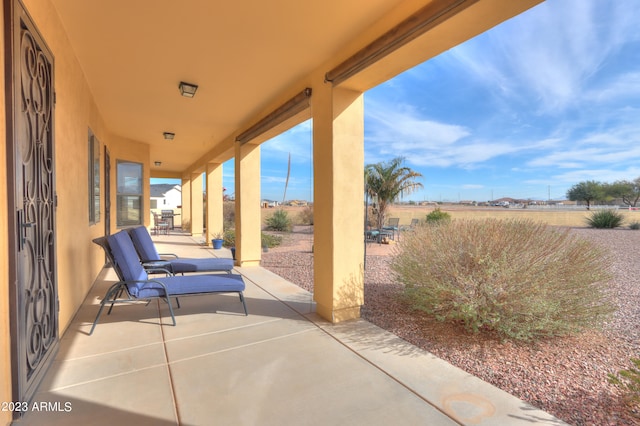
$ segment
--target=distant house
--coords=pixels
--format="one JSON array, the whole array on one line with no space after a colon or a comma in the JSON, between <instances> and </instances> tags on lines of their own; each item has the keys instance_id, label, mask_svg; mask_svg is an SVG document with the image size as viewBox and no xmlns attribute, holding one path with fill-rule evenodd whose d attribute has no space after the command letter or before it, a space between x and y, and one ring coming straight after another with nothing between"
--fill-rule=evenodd
<instances>
[{"instance_id":1,"label":"distant house","mask_svg":"<svg viewBox=\"0 0 640 426\"><path fill-rule=\"evenodd\" d=\"M261 201L261 207L264 208L271 208L276 207L281 204L280 203L276 201L264 199L262 200Z\"/></svg>"},{"instance_id":2,"label":"distant house","mask_svg":"<svg viewBox=\"0 0 640 426\"><path fill-rule=\"evenodd\" d=\"M288 202L287 205L295 207L303 207L308 205L308 202L304 200L292 200Z\"/></svg>"},{"instance_id":3,"label":"distant house","mask_svg":"<svg viewBox=\"0 0 640 426\"><path fill-rule=\"evenodd\" d=\"M182 203L181 186L172 184L155 184L150 186L150 209L158 214L162 210L177 210Z\"/></svg>"}]
</instances>

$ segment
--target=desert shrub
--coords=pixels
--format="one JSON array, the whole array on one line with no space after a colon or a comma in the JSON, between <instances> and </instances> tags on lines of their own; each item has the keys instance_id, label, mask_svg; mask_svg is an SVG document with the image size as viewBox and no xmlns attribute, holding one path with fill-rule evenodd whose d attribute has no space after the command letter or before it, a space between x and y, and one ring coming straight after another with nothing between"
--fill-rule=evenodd
<instances>
[{"instance_id":1,"label":"desert shrub","mask_svg":"<svg viewBox=\"0 0 640 426\"><path fill-rule=\"evenodd\" d=\"M229 201L223 203L223 229L230 229L235 228L235 202L227 202Z\"/></svg>"},{"instance_id":2,"label":"desert shrub","mask_svg":"<svg viewBox=\"0 0 640 426\"><path fill-rule=\"evenodd\" d=\"M448 213L443 211L438 207L426 215L426 224L432 224L444 222L449 222L451 219L451 215Z\"/></svg>"},{"instance_id":3,"label":"desert shrub","mask_svg":"<svg viewBox=\"0 0 640 426\"><path fill-rule=\"evenodd\" d=\"M275 231L290 231L292 228L292 221L288 214L285 210L280 209L276 210L272 216L266 219L267 229Z\"/></svg>"},{"instance_id":4,"label":"desert shrub","mask_svg":"<svg viewBox=\"0 0 640 426\"><path fill-rule=\"evenodd\" d=\"M277 235L272 235L261 233L261 246L271 248L276 247L280 245L282 241L282 237ZM229 229L224 232L224 236L223 247L235 247L235 229Z\"/></svg>"},{"instance_id":5,"label":"desert shrub","mask_svg":"<svg viewBox=\"0 0 640 426\"><path fill-rule=\"evenodd\" d=\"M633 230L639 230L640 228L640 222L635 221L629 224L629 228Z\"/></svg>"},{"instance_id":6,"label":"desert shrub","mask_svg":"<svg viewBox=\"0 0 640 426\"><path fill-rule=\"evenodd\" d=\"M313 210L313 206L307 205L303 210L299 212L298 217L298 222L302 225L313 225L314 223Z\"/></svg>"},{"instance_id":7,"label":"desert shrub","mask_svg":"<svg viewBox=\"0 0 640 426\"><path fill-rule=\"evenodd\" d=\"M590 216L586 218L587 223L590 227L597 228L615 228L622 225L624 221L624 216L619 212L615 210L611 209L604 209L592 212Z\"/></svg>"},{"instance_id":8,"label":"desert shrub","mask_svg":"<svg viewBox=\"0 0 640 426\"><path fill-rule=\"evenodd\" d=\"M471 332L486 331L497 333L500 337L521 340L531 340L548 336L564 335L599 325L613 310L606 293L605 283L609 277L608 269L609 259L604 251L587 240L581 239L567 229L561 229L528 220L510 220L484 219L441 222L440 226L417 227L415 232L405 234L392 261L392 269L405 287L405 296L414 307L435 316L438 320L460 322Z\"/></svg>"},{"instance_id":9,"label":"desert shrub","mask_svg":"<svg viewBox=\"0 0 640 426\"><path fill-rule=\"evenodd\" d=\"M235 245L235 229L227 229L224 231L223 242L223 246L226 247L234 247Z\"/></svg>"},{"instance_id":10,"label":"desert shrub","mask_svg":"<svg viewBox=\"0 0 640 426\"><path fill-rule=\"evenodd\" d=\"M624 397L630 406L640 406L640 358L631 358L631 363L634 365L628 369L619 371L617 375L609 374L608 376L609 382L621 388L624 393Z\"/></svg>"},{"instance_id":11,"label":"desert shrub","mask_svg":"<svg viewBox=\"0 0 640 426\"><path fill-rule=\"evenodd\" d=\"M274 235L263 233L261 235L261 246L263 247L267 247L271 248L276 247L280 245L282 241L282 236L278 235Z\"/></svg>"}]
</instances>

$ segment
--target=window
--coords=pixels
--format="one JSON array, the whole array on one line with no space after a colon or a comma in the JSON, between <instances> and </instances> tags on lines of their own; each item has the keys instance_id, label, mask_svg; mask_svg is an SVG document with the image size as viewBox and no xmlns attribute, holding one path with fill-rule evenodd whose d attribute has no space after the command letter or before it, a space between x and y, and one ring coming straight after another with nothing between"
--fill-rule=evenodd
<instances>
[{"instance_id":1,"label":"window","mask_svg":"<svg viewBox=\"0 0 640 426\"><path fill-rule=\"evenodd\" d=\"M117 160L117 175L117 227L123 227L137 225L142 225L142 209L143 189L142 185L143 171L143 165L139 163Z\"/></svg>"},{"instance_id":2,"label":"window","mask_svg":"<svg viewBox=\"0 0 640 426\"><path fill-rule=\"evenodd\" d=\"M88 201L89 223L94 225L100 221L100 143L91 130L89 128L88 135Z\"/></svg>"}]
</instances>

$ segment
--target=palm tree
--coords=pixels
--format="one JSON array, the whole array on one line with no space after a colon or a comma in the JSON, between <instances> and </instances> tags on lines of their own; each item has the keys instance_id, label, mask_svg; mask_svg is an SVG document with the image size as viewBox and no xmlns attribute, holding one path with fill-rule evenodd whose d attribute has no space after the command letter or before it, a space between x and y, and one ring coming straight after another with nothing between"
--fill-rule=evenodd
<instances>
[{"instance_id":1,"label":"palm tree","mask_svg":"<svg viewBox=\"0 0 640 426\"><path fill-rule=\"evenodd\" d=\"M411 169L403 166L404 161L404 157L398 157L388 162L381 162L365 166L365 182L367 194L377 201L378 216L377 219L377 226L380 230L385 222L386 211L389 205L404 195L407 195L418 189L423 187L422 183L416 181L417 178L421 178L422 174Z\"/></svg>"}]
</instances>

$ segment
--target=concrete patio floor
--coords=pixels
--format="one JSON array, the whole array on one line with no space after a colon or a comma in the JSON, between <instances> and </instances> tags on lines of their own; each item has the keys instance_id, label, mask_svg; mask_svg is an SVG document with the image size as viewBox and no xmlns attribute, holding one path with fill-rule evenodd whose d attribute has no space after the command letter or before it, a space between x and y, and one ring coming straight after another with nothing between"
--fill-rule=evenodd
<instances>
[{"instance_id":1,"label":"concrete patio floor","mask_svg":"<svg viewBox=\"0 0 640 426\"><path fill-rule=\"evenodd\" d=\"M34 399L44 411L29 411L16 425L60 425L75 424L98 425L271 425L560 425L561 421L363 320L333 325L316 316L311 294L260 267L235 269L245 277L248 316L244 315L237 295L212 295L181 298L181 308L175 310L177 326L171 326L167 306L162 302L116 306L111 315L103 314L93 335L87 335L105 291L116 279L113 269L105 267L70 326L62 337L58 356ZM231 256L226 249L214 251L200 244L201 239L174 232L168 236L154 236L160 252L173 252L186 257Z\"/></svg>"}]
</instances>

